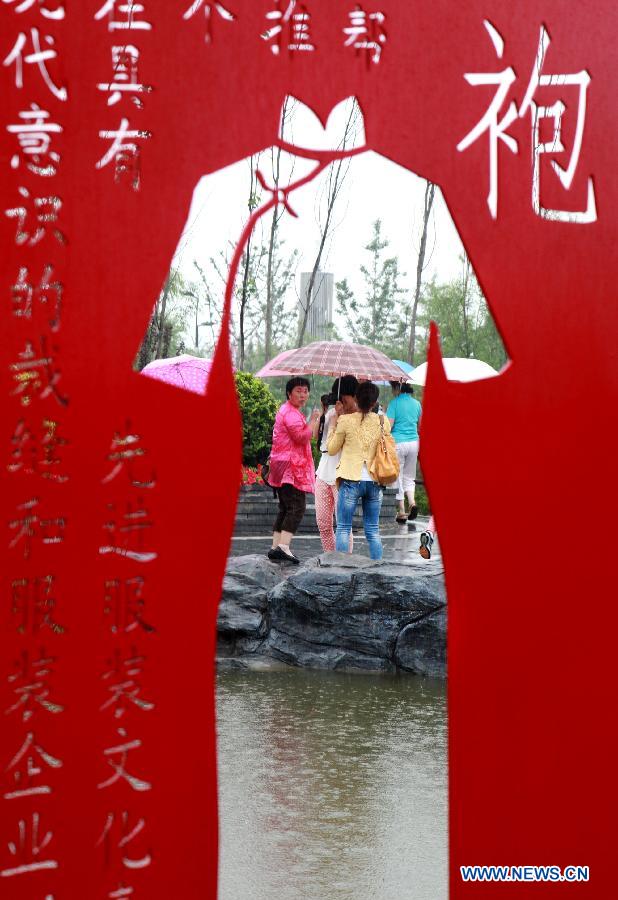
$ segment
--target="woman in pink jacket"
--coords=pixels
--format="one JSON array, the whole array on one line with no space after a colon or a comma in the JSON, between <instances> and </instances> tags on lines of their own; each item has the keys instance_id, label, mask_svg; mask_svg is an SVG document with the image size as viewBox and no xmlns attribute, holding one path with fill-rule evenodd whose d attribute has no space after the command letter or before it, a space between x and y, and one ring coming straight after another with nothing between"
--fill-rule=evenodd
<instances>
[{"instance_id":1,"label":"woman in pink jacket","mask_svg":"<svg viewBox=\"0 0 618 900\"><path fill-rule=\"evenodd\" d=\"M287 401L280 408L275 419L268 482L276 490L279 502L279 511L274 524L272 548L268 551L268 559L298 564L299 560L290 550L290 543L304 515L306 506L306 493L314 493L315 477L311 448L312 426L321 414L315 409L308 424L301 411L309 397L309 381L305 378L297 376L290 379L286 385Z\"/></svg>"}]
</instances>

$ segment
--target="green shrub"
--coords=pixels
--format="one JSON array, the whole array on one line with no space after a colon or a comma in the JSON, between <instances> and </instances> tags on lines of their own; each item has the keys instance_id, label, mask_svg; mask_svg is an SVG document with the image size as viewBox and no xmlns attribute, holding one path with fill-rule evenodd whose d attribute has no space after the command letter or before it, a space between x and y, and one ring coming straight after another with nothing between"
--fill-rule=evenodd
<instances>
[{"instance_id":1,"label":"green shrub","mask_svg":"<svg viewBox=\"0 0 618 900\"><path fill-rule=\"evenodd\" d=\"M278 406L277 402L265 383L246 372L237 372L235 378L243 426L243 464L254 467L265 461L270 451L273 425Z\"/></svg>"}]
</instances>

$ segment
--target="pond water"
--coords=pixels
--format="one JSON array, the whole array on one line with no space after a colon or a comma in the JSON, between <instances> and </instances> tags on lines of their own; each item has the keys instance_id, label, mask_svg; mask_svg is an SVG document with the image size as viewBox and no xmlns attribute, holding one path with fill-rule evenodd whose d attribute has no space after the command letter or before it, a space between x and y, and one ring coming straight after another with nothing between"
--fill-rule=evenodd
<instances>
[{"instance_id":1,"label":"pond water","mask_svg":"<svg viewBox=\"0 0 618 900\"><path fill-rule=\"evenodd\" d=\"M410 900L447 900L446 683L411 677L352 675L294 670L282 672L220 672L217 691L221 856L219 900Z\"/></svg>"}]
</instances>

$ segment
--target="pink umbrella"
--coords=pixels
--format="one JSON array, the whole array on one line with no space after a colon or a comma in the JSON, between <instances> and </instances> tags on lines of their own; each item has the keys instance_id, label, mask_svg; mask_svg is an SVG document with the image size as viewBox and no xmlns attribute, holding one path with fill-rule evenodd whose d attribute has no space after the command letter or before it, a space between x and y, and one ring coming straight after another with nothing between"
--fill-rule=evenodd
<instances>
[{"instance_id":1,"label":"pink umbrella","mask_svg":"<svg viewBox=\"0 0 618 900\"><path fill-rule=\"evenodd\" d=\"M273 370L273 366L277 365L291 355L296 350L290 349L281 352L271 360L264 365L256 374L256 377L269 377L284 376L294 374L285 370Z\"/></svg>"},{"instance_id":2,"label":"pink umbrella","mask_svg":"<svg viewBox=\"0 0 618 900\"><path fill-rule=\"evenodd\" d=\"M211 359L205 359L186 354L175 357L155 360L147 364L140 372L146 376L198 394L204 395L212 363Z\"/></svg>"},{"instance_id":3,"label":"pink umbrella","mask_svg":"<svg viewBox=\"0 0 618 900\"><path fill-rule=\"evenodd\" d=\"M334 376L351 374L360 379L374 380L407 381L408 375L395 364L383 353L369 346L345 342L324 341L313 343L293 351L281 363L274 360L269 364L271 374L316 374Z\"/></svg>"}]
</instances>

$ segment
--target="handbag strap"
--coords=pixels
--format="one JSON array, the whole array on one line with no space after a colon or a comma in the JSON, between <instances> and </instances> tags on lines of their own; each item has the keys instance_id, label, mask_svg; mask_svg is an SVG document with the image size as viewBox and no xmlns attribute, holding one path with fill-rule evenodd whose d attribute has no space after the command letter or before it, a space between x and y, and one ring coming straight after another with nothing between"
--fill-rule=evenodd
<instances>
[{"instance_id":1,"label":"handbag strap","mask_svg":"<svg viewBox=\"0 0 618 900\"><path fill-rule=\"evenodd\" d=\"M386 446L384 428L384 415L379 413L380 427L381 432L379 440L381 442L382 448L385 453L386 449Z\"/></svg>"}]
</instances>

